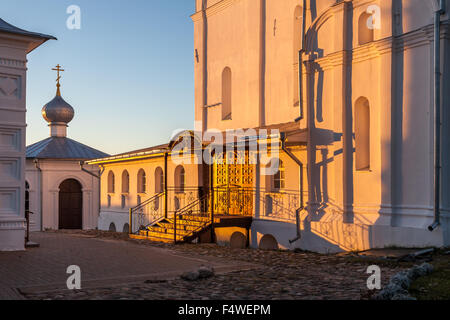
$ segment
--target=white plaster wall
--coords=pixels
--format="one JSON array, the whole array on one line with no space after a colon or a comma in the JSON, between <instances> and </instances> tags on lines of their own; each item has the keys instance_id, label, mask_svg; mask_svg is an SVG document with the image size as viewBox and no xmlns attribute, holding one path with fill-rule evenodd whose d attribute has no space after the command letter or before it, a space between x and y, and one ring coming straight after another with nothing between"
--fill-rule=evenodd
<instances>
[{"instance_id":1,"label":"white plaster wall","mask_svg":"<svg viewBox=\"0 0 450 320\"><path fill-rule=\"evenodd\" d=\"M394 245L403 246L448 245L448 208L448 186L443 193L444 216L442 226L432 234L425 229L433 222L433 132L434 128L432 86L432 43L433 1L407 0L396 3L400 18L391 16L393 9L388 1L357 0L351 3L349 34L353 35L349 43L344 43L344 3L337 4L333 1L308 1L307 26L310 30L310 47L315 53L315 63L308 88L305 82L306 119L300 124L310 129L309 156L305 163L308 167L309 204L322 208L316 212L304 213L302 226L305 236L301 241L303 247L321 251L364 249ZM299 111L292 107L292 17L297 1L255 1L251 7L247 7L249 0L230 5L224 0L221 9L212 6L206 13L208 24L208 79L207 88L208 104L219 102L221 89L220 76L224 66L231 66L233 73L233 95L233 108L239 108L239 117L230 121L220 121L220 107L208 109L208 127L223 129L255 127L260 103L260 71L261 55L265 54L265 122L269 124L293 121ZM371 171L361 172L355 170L354 152L343 150L345 138L352 147L354 105L359 97L366 97L369 101L371 113ZM381 29L373 31L375 42L358 46L358 18L373 3L381 7ZM281 242L286 242L287 229L296 232L291 223L256 220L251 228L258 233L272 233ZM202 70L200 62L196 67L196 120L201 119L199 98L204 92L201 84ZM195 46L202 47L204 21L194 14ZM261 45L259 36L261 5L265 3L266 12L265 49ZM349 66L348 85L343 76L345 65L341 55L344 48L352 50L352 60ZM297 170L291 167L286 170L287 185L298 185ZM392 52L392 26L402 38L396 53ZM344 211L351 216L351 223L344 222ZM246 28L249 22L254 26L252 32ZM346 111L349 116L344 122L342 114ZM303 69L305 81L309 77ZM448 62L444 62L443 68L448 68ZM274 32L274 19L278 26ZM347 176L342 174L347 166Z\"/></svg>"},{"instance_id":2,"label":"white plaster wall","mask_svg":"<svg viewBox=\"0 0 450 320\"><path fill-rule=\"evenodd\" d=\"M83 203L83 209L82 224L84 230L96 229L98 224L99 208L100 184L98 179L84 172L80 168L79 161L73 160L39 160L38 165L42 171L42 176L36 168L36 164L31 160L27 160L27 174L26 179L29 181L31 190L30 197L30 210L36 214L31 217L36 220L32 230L44 230L49 229L54 230L58 230L59 226L59 187L62 182L68 179L75 179L82 185ZM99 174L99 170L98 166L84 166L84 168L97 175ZM39 200L41 196L41 185L42 187L42 212Z\"/></svg>"}]
</instances>

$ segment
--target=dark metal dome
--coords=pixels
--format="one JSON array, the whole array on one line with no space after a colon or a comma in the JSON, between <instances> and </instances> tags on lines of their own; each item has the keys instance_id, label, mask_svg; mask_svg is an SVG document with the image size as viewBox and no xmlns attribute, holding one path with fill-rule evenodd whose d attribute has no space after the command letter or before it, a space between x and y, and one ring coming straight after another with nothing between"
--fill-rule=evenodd
<instances>
[{"instance_id":1,"label":"dark metal dome","mask_svg":"<svg viewBox=\"0 0 450 320\"><path fill-rule=\"evenodd\" d=\"M45 105L42 109L42 114L45 120L50 123L63 123L68 124L74 117L74 111L73 107L64 100L61 96L57 94L54 99Z\"/></svg>"}]
</instances>

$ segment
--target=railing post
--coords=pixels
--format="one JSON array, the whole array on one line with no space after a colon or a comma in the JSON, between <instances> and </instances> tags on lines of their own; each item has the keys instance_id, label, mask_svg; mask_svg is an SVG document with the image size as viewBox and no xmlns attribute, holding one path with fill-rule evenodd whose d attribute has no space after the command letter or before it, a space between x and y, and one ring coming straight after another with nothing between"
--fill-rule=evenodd
<instances>
[{"instance_id":1,"label":"railing post","mask_svg":"<svg viewBox=\"0 0 450 320\"><path fill-rule=\"evenodd\" d=\"M176 222L177 216L177 211L175 211L174 216L174 244L178 243L177 242L177 220Z\"/></svg>"},{"instance_id":2,"label":"railing post","mask_svg":"<svg viewBox=\"0 0 450 320\"><path fill-rule=\"evenodd\" d=\"M209 192L210 196L209 195L210 201L211 221L211 236L210 234L211 239L211 243L214 243L214 208L215 204L214 201L214 194L215 190L214 185L214 166L212 163L210 166L210 188Z\"/></svg>"},{"instance_id":3,"label":"railing post","mask_svg":"<svg viewBox=\"0 0 450 320\"><path fill-rule=\"evenodd\" d=\"M168 183L167 179L168 175L167 171L168 169L168 153L165 153L164 156L164 168L165 166L164 173L164 211L165 217L167 220L168 216Z\"/></svg>"},{"instance_id":4,"label":"railing post","mask_svg":"<svg viewBox=\"0 0 450 320\"><path fill-rule=\"evenodd\" d=\"M132 213L133 215L133 210L131 207L129 210L129 234L133 234L133 220Z\"/></svg>"}]
</instances>

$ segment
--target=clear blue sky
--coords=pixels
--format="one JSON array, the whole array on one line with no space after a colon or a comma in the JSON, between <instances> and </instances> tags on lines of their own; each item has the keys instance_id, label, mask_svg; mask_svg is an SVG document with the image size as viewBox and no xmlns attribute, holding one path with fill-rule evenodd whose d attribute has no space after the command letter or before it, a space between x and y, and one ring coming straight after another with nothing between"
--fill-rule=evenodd
<instances>
[{"instance_id":1,"label":"clear blue sky","mask_svg":"<svg viewBox=\"0 0 450 320\"><path fill-rule=\"evenodd\" d=\"M27 145L49 137L49 129L40 112L43 105L54 98L56 73L50 69L60 63L66 71L62 75L62 96L75 108L75 117L68 130L69 137L111 154L119 153L167 142L173 130L181 128L193 128L194 118L193 24L189 16L194 13L195 0L39 0L2 0L0 18L20 28L56 36L58 41L50 41L29 54L27 93ZM66 12L69 5L78 5L81 9L81 30L69 30L66 26L66 21L69 16Z\"/></svg>"}]
</instances>

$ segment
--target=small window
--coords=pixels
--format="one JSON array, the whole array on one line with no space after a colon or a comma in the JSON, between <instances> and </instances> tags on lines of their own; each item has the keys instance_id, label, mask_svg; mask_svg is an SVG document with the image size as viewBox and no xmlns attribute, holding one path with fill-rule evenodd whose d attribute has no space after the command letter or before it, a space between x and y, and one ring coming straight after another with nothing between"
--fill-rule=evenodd
<instances>
[{"instance_id":1,"label":"small window","mask_svg":"<svg viewBox=\"0 0 450 320\"><path fill-rule=\"evenodd\" d=\"M175 170L175 184L176 192L179 193L184 193L185 187L185 170L183 166L178 166Z\"/></svg>"},{"instance_id":2,"label":"small window","mask_svg":"<svg viewBox=\"0 0 450 320\"><path fill-rule=\"evenodd\" d=\"M108 195L107 198L107 205L109 209L111 206L111 195Z\"/></svg>"},{"instance_id":3,"label":"small window","mask_svg":"<svg viewBox=\"0 0 450 320\"><path fill-rule=\"evenodd\" d=\"M123 210L126 206L126 197L127 196L123 195L121 197L121 206Z\"/></svg>"},{"instance_id":4,"label":"small window","mask_svg":"<svg viewBox=\"0 0 450 320\"><path fill-rule=\"evenodd\" d=\"M294 92L293 99L293 107L299 107L300 103L299 102L299 85L300 81L299 76L300 78L299 69L300 71L299 62L299 53L302 47L303 39L302 40L303 18L303 10L301 6L297 6L294 12L293 25L294 25L293 36L293 58L294 72L293 84L294 82L293 91Z\"/></svg>"},{"instance_id":5,"label":"small window","mask_svg":"<svg viewBox=\"0 0 450 320\"><path fill-rule=\"evenodd\" d=\"M112 232L116 232L116 227L114 223L112 222L111 222L109 227L109 231Z\"/></svg>"},{"instance_id":6,"label":"small window","mask_svg":"<svg viewBox=\"0 0 450 320\"><path fill-rule=\"evenodd\" d=\"M356 170L361 171L366 171L370 170L370 107L369 102L366 98L362 97L357 100L355 107L355 160Z\"/></svg>"},{"instance_id":7,"label":"small window","mask_svg":"<svg viewBox=\"0 0 450 320\"><path fill-rule=\"evenodd\" d=\"M165 188L164 187L164 173L161 167L158 167L155 171L155 192L156 194L163 193Z\"/></svg>"},{"instance_id":8,"label":"small window","mask_svg":"<svg viewBox=\"0 0 450 320\"><path fill-rule=\"evenodd\" d=\"M122 174L122 193L125 194L129 193L129 175L128 171L125 170Z\"/></svg>"},{"instance_id":9,"label":"small window","mask_svg":"<svg viewBox=\"0 0 450 320\"><path fill-rule=\"evenodd\" d=\"M108 193L115 193L115 177L113 172L111 170L108 175Z\"/></svg>"},{"instance_id":10,"label":"small window","mask_svg":"<svg viewBox=\"0 0 450 320\"><path fill-rule=\"evenodd\" d=\"M285 170L283 162L280 159L279 161L279 165L278 172L274 175L273 186L274 191L279 191L285 188Z\"/></svg>"},{"instance_id":11,"label":"small window","mask_svg":"<svg viewBox=\"0 0 450 320\"><path fill-rule=\"evenodd\" d=\"M230 68L228 67L227 67L223 70L222 75L222 120L231 120L232 118L232 73Z\"/></svg>"},{"instance_id":12,"label":"small window","mask_svg":"<svg viewBox=\"0 0 450 320\"><path fill-rule=\"evenodd\" d=\"M146 181L146 174L144 170L142 168L140 171L139 169L137 180L138 180L138 184L137 187L138 193L146 193L146 186L147 182Z\"/></svg>"}]
</instances>

